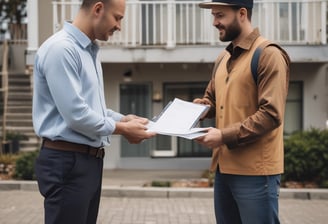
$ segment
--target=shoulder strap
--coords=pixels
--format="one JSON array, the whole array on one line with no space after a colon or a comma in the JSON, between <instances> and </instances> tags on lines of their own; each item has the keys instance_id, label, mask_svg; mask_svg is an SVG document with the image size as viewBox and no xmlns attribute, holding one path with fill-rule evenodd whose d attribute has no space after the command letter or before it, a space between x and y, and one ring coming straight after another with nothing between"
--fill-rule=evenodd
<instances>
[{"instance_id":1,"label":"shoulder strap","mask_svg":"<svg viewBox=\"0 0 328 224\"><path fill-rule=\"evenodd\" d=\"M257 81L258 74L257 73L259 58L261 53L264 48L271 45L275 46L277 45L268 40L267 40L263 42L258 46L253 54L251 62L251 71L253 79L256 85L258 84Z\"/></svg>"},{"instance_id":2,"label":"shoulder strap","mask_svg":"<svg viewBox=\"0 0 328 224\"><path fill-rule=\"evenodd\" d=\"M253 79L256 85L257 85L257 71L259 58L263 48L262 49L259 45L255 51L252 57L251 64L251 71Z\"/></svg>"},{"instance_id":3,"label":"shoulder strap","mask_svg":"<svg viewBox=\"0 0 328 224\"><path fill-rule=\"evenodd\" d=\"M280 50L280 46L271 42L272 41L267 40L263 42L256 48L256 49L252 57L251 64L251 71L253 79L256 85L257 85L257 73L259 58L262 51L265 47L270 46L277 46ZM213 78L215 75L215 73L220 63L224 57L226 52L224 50L224 52L220 54L216 61L213 69L212 76Z\"/></svg>"}]
</instances>

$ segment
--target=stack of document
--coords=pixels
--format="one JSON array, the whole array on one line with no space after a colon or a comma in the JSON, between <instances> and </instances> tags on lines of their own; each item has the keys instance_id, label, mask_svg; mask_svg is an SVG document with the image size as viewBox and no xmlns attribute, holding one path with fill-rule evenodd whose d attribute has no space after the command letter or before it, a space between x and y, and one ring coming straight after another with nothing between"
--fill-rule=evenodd
<instances>
[{"instance_id":1,"label":"stack of document","mask_svg":"<svg viewBox=\"0 0 328 224\"><path fill-rule=\"evenodd\" d=\"M200 118L208 111L209 107L208 105L197 104L176 98L168 104L159 115L149 122L148 127L148 131L155 132L159 134L165 135L182 137L188 139L193 139L202 136L206 134L208 128L196 128Z\"/></svg>"}]
</instances>

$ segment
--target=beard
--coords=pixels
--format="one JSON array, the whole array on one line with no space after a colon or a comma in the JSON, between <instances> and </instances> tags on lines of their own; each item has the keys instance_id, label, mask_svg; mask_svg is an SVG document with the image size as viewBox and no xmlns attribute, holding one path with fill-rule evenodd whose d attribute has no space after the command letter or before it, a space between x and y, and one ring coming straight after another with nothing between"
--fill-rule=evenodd
<instances>
[{"instance_id":1,"label":"beard","mask_svg":"<svg viewBox=\"0 0 328 224\"><path fill-rule=\"evenodd\" d=\"M217 26L217 28L225 31L225 33L223 34L220 33L220 37L219 37L222 42L232 41L237 38L240 34L241 33L241 29L239 24L236 18L235 18L233 22L229 25L225 26L221 25Z\"/></svg>"}]
</instances>

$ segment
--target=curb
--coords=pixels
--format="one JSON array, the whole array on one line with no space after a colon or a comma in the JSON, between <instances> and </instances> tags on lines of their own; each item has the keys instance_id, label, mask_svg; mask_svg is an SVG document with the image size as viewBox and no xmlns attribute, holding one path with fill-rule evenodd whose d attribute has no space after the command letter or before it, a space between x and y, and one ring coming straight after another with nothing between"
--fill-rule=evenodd
<instances>
[{"instance_id":1,"label":"curb","mask_svg":"<svg viewBox=\"0 0 328 224\"><path fill-rule=\"evenodd\" d=\"M118 186L102 186L102 197L141 197L148 198L152 197L161 198L213 198L213 188L176 188L158 187ZM328 189L294 189L280 188L280 199L292 199L315 200L328 200ZM25 191L38 191L37 181L14 181L10 180L8 181L0 181L0 191L20 190Z\"/></svg>"}]
</instances>

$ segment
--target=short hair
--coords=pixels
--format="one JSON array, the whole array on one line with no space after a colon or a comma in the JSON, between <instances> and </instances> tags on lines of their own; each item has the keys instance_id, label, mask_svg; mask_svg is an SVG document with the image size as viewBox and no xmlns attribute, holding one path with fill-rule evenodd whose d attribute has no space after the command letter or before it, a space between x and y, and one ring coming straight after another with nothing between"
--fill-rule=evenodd
<instances>
[{"instance_id":1,"label":"short hair","mask_svg":"<svg viewBox=\"0 0 328 224\"><path fill-rule=\"evenodd\" d=\"M81 6L82 9L86 9L91 7L98 2L102 2L105 6L106 5L112 0L83 0Z\"/></svg>"},{"instance_id":2,"label":"short hair","mask_svg":"<svg viewBox=\"0 0 328 224\"><path fill-rule=\"evenodd\" d=\"M234 11L238 11L239 9L244 8L247 10L247 17L249 21L251 21L252 15L252 9L251 8L247 8L240 6L231 6L231 7Z\"/></svg>"}]
</instances>

